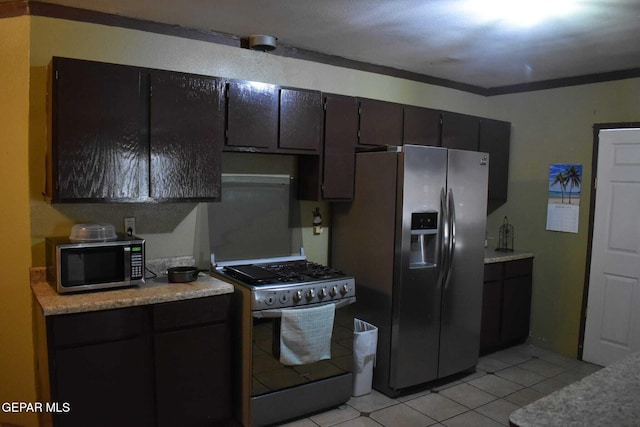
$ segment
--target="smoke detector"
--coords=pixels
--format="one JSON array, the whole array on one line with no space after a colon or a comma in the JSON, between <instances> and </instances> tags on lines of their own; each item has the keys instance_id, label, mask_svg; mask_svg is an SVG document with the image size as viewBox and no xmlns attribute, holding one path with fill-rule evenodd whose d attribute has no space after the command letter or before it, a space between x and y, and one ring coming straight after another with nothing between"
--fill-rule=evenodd
<instances>
[{"instance_id":1,"label":"smoke detector","mask_svg":"<svg viewBox=\"0 0 640 427\"><path fill-rule=\"evenodd\" d=\"M249 38L249 48L253 50L268 51L274 50L276 47L276 40L277 40L274 36L266 35L250 35Z\"/></svg>"}]
</instances>

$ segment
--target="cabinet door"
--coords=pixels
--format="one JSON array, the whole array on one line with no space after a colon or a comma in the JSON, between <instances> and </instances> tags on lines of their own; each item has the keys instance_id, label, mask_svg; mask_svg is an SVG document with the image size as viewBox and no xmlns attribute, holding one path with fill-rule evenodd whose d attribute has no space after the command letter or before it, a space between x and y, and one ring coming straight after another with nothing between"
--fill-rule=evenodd
<instances>
[{"instance_id":1,"label":"cabinet door","mask_svg":"<svg viewBox=\"0 0 640 427\"><path fill-rule=\"evenodd\" d=\"M442 128L441 145L446 148L474 151L478 151L479 129L480 118L463 114L448 112L442 112Z\"/></svg>"},{"instance_id":2,"label":"cabinet door","mask_svg":"<svg viewBox=\"0 0 640 427\"><path fill-rule=\"evenodd\" d=\"M221 323L155 334L155 358L157 397L157 412L158 426L200 426L211 425L231 418L230 346L228 324Z\"/></svg>"},{"instance_id":3,"label":"cabinet door","mask_svg":"<svg viewBox=\"0 0 640 427\"><path fill-rule=\"evenodd\" d=\"M402 145L403 119L403 108L401 104L369 99L360 99L360 118L359 143L365 145L383 146L387 145L396 146Z\"/></svg>"},{"instance_id":4,"label":"cabinet door","mask_svg":"<svg viewBox=\"0 0 640 427\"><path fill-rule=\"evenodd\" d=\"M511 124L507 122L487 119L482 119L480 125L479 151L489 153L490 157L489 164L488 199L488 213L492 212L498 207L507 201L509 161L510 137Z\"/></svg>"},{"instance_id":5,"label":"cabinet door","mask_svg":"<svg viewBox=\"0 0 640 427\"><path fill-rule=\"evenodd\" d=\"M321 137L322 105L320 92L316 91L297 89L281 88L280 93L279 143L279 148L286 149L290 149L303 150L307 152L319 152Z\"/></svg>"},{"instance_id":6,"label":"cabinet door","mask_svg":"<svg viewBox=\"0 0 640 427\"><path fill-rule=\"evenodd\" d=\"M513 343L518 341L522 341L528 337L529 330L532 284L532 277L533 259L522 259L504 263L503 300L502 323L501 341L507 343Z\"/></svg>"},{"instance_id":7,"label":"cabinet door","mask_svg":"<svg viewBox=\"0 0 640 427\"><path fill-rule=\"evenodd\" d=\"M529 332L531 297L531 276L522 276L524 277L511 278L505 279L503 283L503 315L501 337L501 342L512 342L523 341L528 337Z\"/></svg>"},{"instance_id":8,"label":"cabinet door","mask_svg":"<svg viewBox=\"0 0 640 427\"><path fill-rule=\"evenodd\" d=\"M273 150L277 147L278 131L278 86L254 82L233 80L227 83L227 134L226 145L230 147L251 147L268 150Z\"/></svg>"},{"instance_id":9,"label":"cabinet door","mask_svg":"<svg viewBox=\"0 0 640 427\"><path fill-rule=\"evenodd\" d=\"M331 94L323 94L324 109L323 134L323 148L321 156L298 156L298 198L302 200L351 200L353 196L355 163L355 149L358 139L359 116L358 111L358 98Z\"/></svg>"},{"instance_id":10,"label":"cabinet door","mask_svg":"<svg viewBox=\"0 0 640 427\"><path fill-rule=\"evenodd\" d=\"M148 335L123 340L58 350L54 353L55 363L51 364L52 386L52 401L70 404L70 412L53 414L54 425L61 427L101 425L108 426L156 426L151 339Z\"/></svg>"},{"instance_id":11,"label":"cabinet door","mask_svg":"<svg viewBox=\"0 0 640 427\"><path fill-rule=\"evenodd\" d=\"M52 414L56 426L79 426L94 425L98 419L105 425L155 425L155 405L152 363L153 358L150 331L149 310L145 307L131 307L119 309L62 315L47 317L47 343L49 350L49 369L52 401L70 404L69 413Z\"/></svg>"},{"instance_id":12,"label":"cabinet door","mask_svg":"<svg viewBox=\"0 0 640 427\"><path fill-rule=\"evenodd\" d=\"M54 202L76 201L108 201L135 200L140 196L139 173L142 155L141 146L146 144L146 124L144 120L140 72L136 68L95 62L60 58L54 58L52 63L51 114L49 174L48 192Z\"/></svg>"},{"instance_id":13,"label":"cabinet door","mask_svg":"<svg viewBox=\"0 0 640 427\"><path fill-rule=\"evenodd\" d=\"M212 425L231 418L230 336L228 319L229 313L230 294L153 305L153 322L155 333L154 343L158 425L163 426L183 425L188 426Z\"/></svg>"},{"instance_id":14,"label":"cabinet door","mask_svg":"<svg viewBox=\"0 0 640 427\"><path fill-rule=\"evenodd\" d=\"M500 343L500 333L502 314L502 293L503 263L493 263L484 265L484 275L481 326L480 354L483 355L498 348Z\"/></svg>"},{"instance_id":15,"label":"cabinet door","mask_svg":"<svg viewBox=\"0 0 640 427\"><path fill-rule=\"evenodd\" d=\"M355 147L357 142L358 124L358 110L357 99L353 97L334 95L325 95L324 140L322 194L323 199L336 200L352 200L354 191L355 157Z\"/></svg>"},{"instance_id":16,"label":"cabinet door","mask_svg":"<svg viewBox=\"0 0 640 427\"><path fill-rule=\"evenodd\" d=\"M220 200L221 172L221 154L224 135L224 116L222 90L222 82L217 78L170 72L152 72L150 79L150 197L154 199L193 199L215 201Z\"/></svg>"},{"instance_id":17,"label":"cabinet door","mask_svg":"<svg viewBox=\"0 0 640 427\"><path fill-rule=\"evenodd\" d=\"M411 106L404 106L403 137L403 144L407 144L433 146L440 146L441 113L439 111L426 108Z\"/></svg>"},{"instance_id":18,"label":"cabinet door","mask_svg":"<svg viewBox=\"0 0 640 427\"><path fill-rule=\"evenodd\" d=\"M483 294L481 324L480 354L483 355L497 348L500 342L501 301L502 282L498 281L492 281L483 283Z\"/></svg>"}]
</instances>

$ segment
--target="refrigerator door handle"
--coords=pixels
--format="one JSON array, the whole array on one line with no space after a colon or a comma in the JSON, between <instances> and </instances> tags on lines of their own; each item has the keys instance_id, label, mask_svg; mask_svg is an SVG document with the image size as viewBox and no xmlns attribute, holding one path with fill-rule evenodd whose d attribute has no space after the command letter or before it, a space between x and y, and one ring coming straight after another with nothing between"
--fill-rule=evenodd
<instances>
[{"instance_id":1,"label":"refrigerator door handle","mask_svg":"<svg viewBox=\"0 0 640 427\"><path fill-rule=\"evenodd\" d=\"M446 266L448 250L449 234L449 230L446 195L445 188L442 187L440 197L440 216L439 220L440 238L438 244L438 275L437 284L438 288L444 285L447 269Z\"/></svg>"},{"instance_id":2,"label":"refrigerator door handle","mask_svg":"<svg viewBox=\"0 0 640 427\"><path fill-rule=\"evenodd\" d=\"M444 289L448 288L451 278L451 274L453 269L454 259L456 240L456 229L455 206L453 192L450 188L447 198L448 211L449 233L448 256L447 267L444 285Z\"/></svg>"}]
</instances>

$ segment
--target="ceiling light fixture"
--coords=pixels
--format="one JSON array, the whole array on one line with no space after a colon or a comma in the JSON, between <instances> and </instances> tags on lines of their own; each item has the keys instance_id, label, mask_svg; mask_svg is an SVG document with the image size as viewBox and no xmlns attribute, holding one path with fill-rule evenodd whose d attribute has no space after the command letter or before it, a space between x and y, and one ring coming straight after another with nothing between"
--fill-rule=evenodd
<instances>
[{"instance_id":1,"label":"ceiling light fixture","mask_svg":"<svg viewBox=\"0 0 640 427\"><path fill-rule=\"evenodd\" d=\"M578 8L579 0L523 0L519 1L515 0L466 0L466 6L467 10L480 17L485 21L501 21L505 23L525 27L530 27L550 18L567 15L575 12Z\"/></svg>"},{"instance_id":2,"label":"ceiling light fixture","mask_svg":"<svg viewBox=\"0 0 640 427\"><path fill-rule=\"evenodd\" d=\"M249 38L249 46L251 50L270 51L276 49L276 37L269 35L250 35Z\"/></svg>"}]
</instances>

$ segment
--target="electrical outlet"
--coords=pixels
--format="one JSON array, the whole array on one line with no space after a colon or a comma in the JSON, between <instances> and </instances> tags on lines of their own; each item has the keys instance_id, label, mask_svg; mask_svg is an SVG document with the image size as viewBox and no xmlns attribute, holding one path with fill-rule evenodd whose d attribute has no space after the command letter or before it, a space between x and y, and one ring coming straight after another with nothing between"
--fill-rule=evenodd
<instances>
[{"instance_id":1,"label":"electrical outlet","mask_svg":"<svg viewBox=\"0 0 640 427\"><path fill-rule=\"evenodd\" d=\"M130 236L132 236L136 234L136 224L135 217L125 217L124 220L124 231L125 235Z\"/></svg>"}]
</instances>

